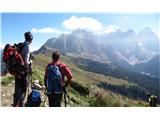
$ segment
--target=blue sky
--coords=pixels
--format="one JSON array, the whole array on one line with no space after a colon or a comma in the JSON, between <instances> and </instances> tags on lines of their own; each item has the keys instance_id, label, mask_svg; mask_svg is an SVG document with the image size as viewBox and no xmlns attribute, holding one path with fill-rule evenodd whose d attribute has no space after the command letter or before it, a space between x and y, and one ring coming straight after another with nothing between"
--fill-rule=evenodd
<instances>
[{"instance_id":1,"label":"blue sky","mask_svg":"<svg viewBox=\"0 0 160 120\"><path fill-rule=\"evenodd\" d=\"M3 46L8 43L15 44L13 43L23 42L24 40L24 35L23 37L24 32L28 31L32 31L34 38L32 45L32 50L34 50L40 48L47 40L48 39L52 37L57 36L63 33L68 33L77 28L86 29L90 30L96 33L108 33L116 31L118 29L123 30L121 31L126 31L130 29L134 30L136 33L143 29L145 27L150 27L152 31L158 34L159 17L158 13L138 14L133 14L126 13L128 14L122 13L124 14L118 13L2 13L1 16L1 29L2 37L1 46Z\"/></svg>"}]
</instances>

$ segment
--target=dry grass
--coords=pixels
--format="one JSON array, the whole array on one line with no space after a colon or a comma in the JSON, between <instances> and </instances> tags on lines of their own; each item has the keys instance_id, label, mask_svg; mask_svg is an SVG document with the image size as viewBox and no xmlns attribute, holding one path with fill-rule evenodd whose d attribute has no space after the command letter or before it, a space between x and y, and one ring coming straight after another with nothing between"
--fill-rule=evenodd
<instances>
[{"instance_id":1,"label":"dry grass","mask_svg":"<svg viewBox=\"0 0 160 120\"><path fill-rule=\"evenodd\" d=\"M136 100L129 99L121 95L114 93L110 91L107 91L103 89L96 88L96 89L91 92L91 96L94 98L95 96L95 106L100 107L123 107L138 106L147 106L147 103L139 100L136 101Z\"/></svg>"}]
</instances>

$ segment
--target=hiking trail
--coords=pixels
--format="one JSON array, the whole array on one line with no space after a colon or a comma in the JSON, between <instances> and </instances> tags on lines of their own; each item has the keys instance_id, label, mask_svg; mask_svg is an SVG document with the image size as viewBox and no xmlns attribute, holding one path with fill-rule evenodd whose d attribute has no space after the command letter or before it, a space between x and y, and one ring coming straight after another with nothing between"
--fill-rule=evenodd
<instances>
[{"instance_id":1,"label":"hiking trail","mask_svg":"<svg viewBox=\"0 0 160 120\"><path fill-rule=\"evenodd\" d=\"M14 88L14 84L12 81L12 83L6 86L1 85L1 106L4 107L10 107L12 103L13 99Z\"/></svg>"}]
</instances>

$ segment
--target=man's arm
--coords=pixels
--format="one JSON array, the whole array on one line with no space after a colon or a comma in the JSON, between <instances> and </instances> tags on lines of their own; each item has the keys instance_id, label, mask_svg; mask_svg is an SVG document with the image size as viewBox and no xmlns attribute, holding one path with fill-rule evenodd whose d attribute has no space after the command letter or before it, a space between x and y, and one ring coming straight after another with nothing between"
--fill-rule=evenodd
<instances>
[{"instance_id":1,"label":"man's arm","mask_svg":"<svg viewBox=\"0 0 160 120\"><path fill-rule=\"evenodd\" d=\"M71 70L70 71L69 67L65 66L64 69L65 75L67 78L67 80L65 84L65 87L67 87L70 83L73 76Z\"/></svg>"},{"instance_id":2,"label":"man's arm","mask_svg":"<svg viewBox=\"0 0 160 120\"><path fill-rule=\"evenodd\" d=\"M47 77L48 71L47 73L48 64L45 71L44 82L46 89L47 87Z\"/></svg>"},{"instance_id":3,"label":"man's arm","mask_svg":"<svg viewBox=\"0 0 160 120\"><path fill-rule=\"evenodd\" d=\"M28 45L24 47L23 51L22 55L23 53L23 57L25 65L29 65L30 63L30 49Z\"/></svg>"}]
</instances>

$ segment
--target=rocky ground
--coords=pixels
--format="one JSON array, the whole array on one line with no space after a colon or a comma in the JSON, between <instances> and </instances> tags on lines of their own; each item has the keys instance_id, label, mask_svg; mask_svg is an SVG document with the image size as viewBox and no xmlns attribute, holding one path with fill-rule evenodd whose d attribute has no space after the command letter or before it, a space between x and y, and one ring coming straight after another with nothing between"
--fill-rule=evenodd
<instances>
[{"instance_id":1,"label":"rocky ground","mask_svg":"<svg viewBox=\"0 0 160 120\"><path fill-rule=\"evenodd\" d=\"M13 83L7 86L1 86L1 106L4 107L10 107L12 103L14 90L13 84L15 83Z\"/></svg>"},{"instance_id":2,"label":"rocky ground","mask_svg":"<svg viewBox=\"0 0 160 120\"><path fill-rule=\"evenodd\" d=\"M11 107L12 102L13 104L13 99L14 87L14 83L12 83L6 86L1 86L1 92L0 90L1 94L1 106L4 107ZM48 101L46 96L41 92L42 98L42 100L46 99L46 101ZM48 102L44 103L47 104L47 103ZM26 102L26 99L25 100Z\"/></svg>"}]
</instances>

